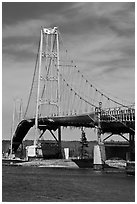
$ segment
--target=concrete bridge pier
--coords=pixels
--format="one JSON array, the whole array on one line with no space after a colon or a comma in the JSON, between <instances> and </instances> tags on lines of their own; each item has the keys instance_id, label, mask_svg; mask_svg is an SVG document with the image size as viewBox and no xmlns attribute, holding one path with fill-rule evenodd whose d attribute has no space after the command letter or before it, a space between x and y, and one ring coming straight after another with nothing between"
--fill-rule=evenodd
<instances>
[{"instance_id":1,"label":"concrete bridge pier","mask_svg":"<svg viewBox=\"0 0 137 204\"><path fill-rule=\"evenodd\" d=\"M106 161L105 147L103 143L101 143L94 146L94 158L93 162L94 170L100 170L104 169L105 159Z\"/></svg>"}]
</instances>

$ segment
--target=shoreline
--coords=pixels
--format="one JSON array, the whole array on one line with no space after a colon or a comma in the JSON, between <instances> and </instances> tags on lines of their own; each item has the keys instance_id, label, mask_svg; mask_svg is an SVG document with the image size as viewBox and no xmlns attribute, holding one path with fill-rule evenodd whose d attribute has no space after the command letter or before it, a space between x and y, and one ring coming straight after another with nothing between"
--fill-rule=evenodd
<instances>
[{"instance_id":1,"label":"shoreline","mask_svg":"<svg viewBox=\"0 0 137 204\"><path fill-rule=\"evenodd\" d=\"M27 167L31 167L48 168L64 168L69 169L67 168L76 169L82 169L78 167L75 162L74 162L70 159L56 159L48 160L38 159L34 159L36 160L26 161L15 163L12 161L9 163L4 163L1 165L8 166L14 166ZM121 168L121 166L117 167L107 166L109 167L106 167L102 170L95 170L93 171L101 171L107 173L119 173L126 172L126 168ZM84 169L89 169L93 170L93 169L94 168L81 168Z\"/></svg>"}]
</instances>

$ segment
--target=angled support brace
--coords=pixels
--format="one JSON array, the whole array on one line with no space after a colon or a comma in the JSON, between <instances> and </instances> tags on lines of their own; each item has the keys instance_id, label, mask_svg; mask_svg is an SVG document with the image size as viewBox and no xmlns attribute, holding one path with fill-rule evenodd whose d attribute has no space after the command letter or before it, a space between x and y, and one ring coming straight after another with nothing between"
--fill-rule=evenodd
<instances>
[{"instance_id":1,"label":"angled support brace","mask_svg":"<svg viewBox=\"0 0 137 204\"><path fill-rule=\"evenodd\" d=\"M129 140L121 134L118 134L127 141L129 142Z\"/></svg>"},{"instance_id":2,"label":"angled support brace","mask_svg":"<svg viewBox=\"0 0 137 204\"><path fill-rule=\"evenodd\" d=\"M39 139L41 138L44 133L45 133L46 129L44 130L42 130L44 131L40 134Z\"/></svg>"},{"instance_id":3,"label":"angled support brace","mask_svg":"<svg viewBox=\"0 0 137 204\"><path fill-rule=\"evenodd\" d=\"M57 139L51 130L49 130L52 135L58 144L58 140Z\"/></svg>"},{"instance_id":4,"label":"angled support brace","mask_svg":"<svg viewBox=\"0 0 137 204\"><path fill-rule=\"evenodd\" d=\"M104 139L103 138L103 142L109 138L114 134L112 133Z\"/></svg>"}]
</instances>

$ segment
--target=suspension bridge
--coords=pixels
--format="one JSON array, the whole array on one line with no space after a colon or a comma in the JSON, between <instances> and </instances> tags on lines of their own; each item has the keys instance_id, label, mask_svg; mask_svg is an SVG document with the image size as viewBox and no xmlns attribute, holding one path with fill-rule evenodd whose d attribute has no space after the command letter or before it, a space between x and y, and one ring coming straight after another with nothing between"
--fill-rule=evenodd
<instances>
[{"instance_id":1,"label":"suspension bridge","mask_svg":"<svg viewBox=\"0 0 137 204\"><path fill-rule=\"evenodd\" d=\"M97 128L97 138L100 143L101 139L101 135L105 133L111 133L106 139L114 134L118 134L126 139L123 135L125 133L129 133L129 140L133 140L135 133L135 109L134 104L125 103L108 96L93 85L82 73L74 63L74 62L69 59L67 50L61 51L61 35L57 27L51 28L46 28L42 27L40 31L40 37L36 60L32 83L25 113L23 117L17 125L13 135L12 144L12 150L15 152L32 126L35 128L34 143L36 145L39 138L41 138L47 129L59 143L61 140L61 127L76 127ZM58 139L54 136L54 131L58 131Z\"/></svg>"}]
</instances>

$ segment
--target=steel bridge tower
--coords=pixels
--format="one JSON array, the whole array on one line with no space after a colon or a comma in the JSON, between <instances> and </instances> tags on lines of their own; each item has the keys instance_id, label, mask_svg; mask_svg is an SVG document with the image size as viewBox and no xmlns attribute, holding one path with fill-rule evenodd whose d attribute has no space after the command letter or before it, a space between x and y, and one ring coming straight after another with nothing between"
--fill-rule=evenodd
<instances>
[{"instance_id":1,"label":"steel bridge tower","mask_svg":"<svg viewBox=\"0 0 137 204\"><path fill-rule=\"evenodd\" d=\"M52 116L59 116L60 114L60 85L59 64L59 33L57 27L52 28L54 29L48 28L43 28L42 26L40 33L40 41L38 55L38 59L37 66L38 64L37 75L37 87L36 103L35 124L35 136L34 145L36 145L39 133L38 126L38 120L40 117L47 116L47 117ZM59 128L58 131L58 139L61 144L61 128Z\"/></svg>"}]
</instances>

